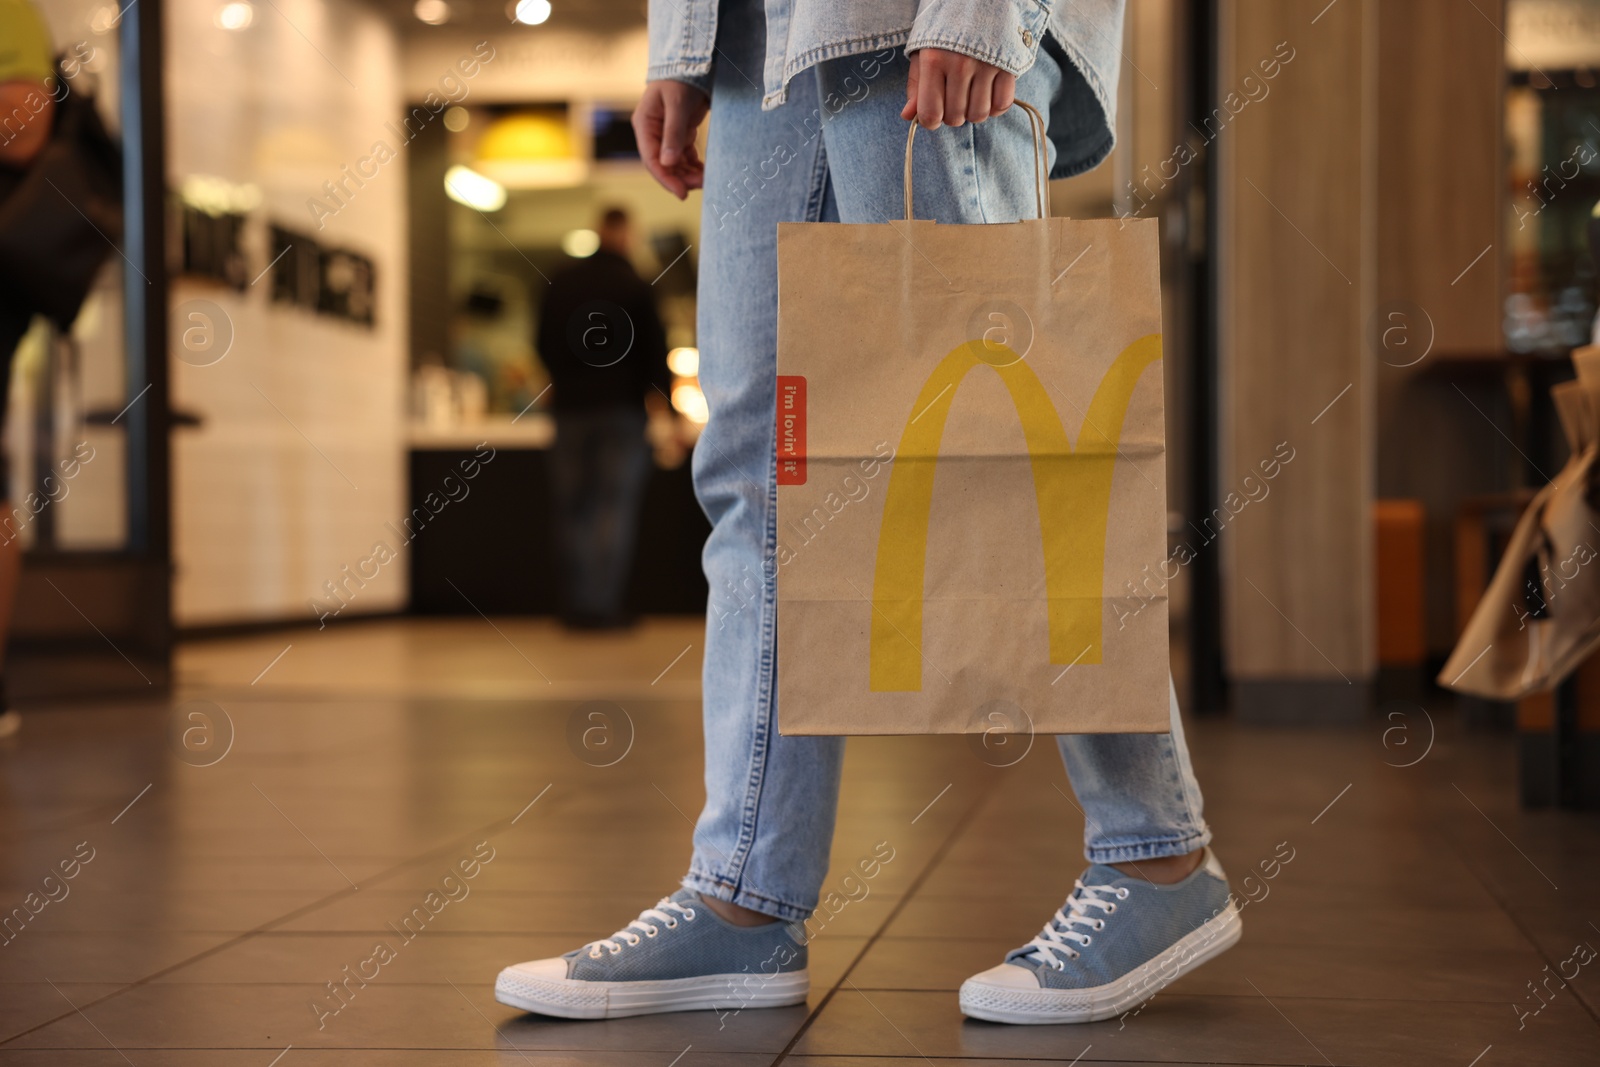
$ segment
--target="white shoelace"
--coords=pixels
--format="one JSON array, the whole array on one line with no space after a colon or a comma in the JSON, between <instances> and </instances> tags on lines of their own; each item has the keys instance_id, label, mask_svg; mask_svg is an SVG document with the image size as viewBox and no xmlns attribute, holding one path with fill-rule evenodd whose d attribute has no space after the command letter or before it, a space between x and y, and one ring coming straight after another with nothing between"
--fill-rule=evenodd
<instances>
[{"instance_id":1,"label":"white shoelace","mask_svg":"<svg viewBox=\"0 0 1600 1067\"><path fill-rule=\"evenodd\" d=\"M1080 925L1097 932L1106 925L1103 916L1115 913L1118 900L1125 900L1129 895L1129 889L1105 885L1085 886L1081 880L1075 880L1074 891L1065 904L1044 927L1041 934L1013 953L1012 959L1036 952L1044 962L1058 971L1064 969L1066 959L1076 959L1081 953L1071 945L1088 946L1092 940L1092 933L1074 929ZM1090 915L1090 907L1098 908L1101 915ZM1056 953L1065 953L1064 958Z\"/></svg>"},{"instance_id":2,"label":"white shoelace","mask_svg":"<svg viewBox=\"0 0 1600 1067\"><path fill-rule=\"evenodd\" d=\"M667 909L683 915L683 921L693 921L696 915L694 908L663 897L654 908L645 909L639 917L611 936L591 943L587 946L589 959L600 959L602 947L615 956L625 947L638 945L644 937L655 938L663 927L670 930L678 927L679 919Z\"/></svg>"}]
</instances>

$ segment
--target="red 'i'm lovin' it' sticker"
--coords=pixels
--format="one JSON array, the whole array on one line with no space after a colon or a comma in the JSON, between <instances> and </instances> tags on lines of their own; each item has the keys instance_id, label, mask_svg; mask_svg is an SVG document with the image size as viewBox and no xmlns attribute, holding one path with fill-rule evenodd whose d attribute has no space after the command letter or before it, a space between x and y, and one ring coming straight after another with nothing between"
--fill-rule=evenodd
<instances>
[{"instance_id":1,"label":"red 'i'm lovin' it' sticker","mask_svg":"<svg viewBox=\"0 0 1600 1067\"><path fill-rule=\"evenodd\" d=\"M777 455L777 485L800 485L806 483L806 377L779 375L777 380L776 427Z\"/></svg>"}]
</instances>

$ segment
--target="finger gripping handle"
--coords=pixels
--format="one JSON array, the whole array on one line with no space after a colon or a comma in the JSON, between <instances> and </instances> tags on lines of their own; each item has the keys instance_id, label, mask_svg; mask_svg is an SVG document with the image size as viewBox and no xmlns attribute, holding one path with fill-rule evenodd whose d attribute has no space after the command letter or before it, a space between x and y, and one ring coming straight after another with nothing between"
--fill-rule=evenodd
<instances>
[{"instance_id":1,"label":"finger gripping handle","mask_svg":"<svg viewBox=\"0 0 1600 1067\"><path fill-rule=\"evenodd\" d=\"M1028 117L1032 134L1036 183L1036 200L1039 219L1049 218L1048 198L1046 193L1048 158L1045 143L1045 122L1039 111L1028 103L1019 100L1014 102ZM905 219L909 222L913 217L913 146L918 124L913 120L908 131L905 153L904 176L904 195Z\"/></svg>"}]
</instances>

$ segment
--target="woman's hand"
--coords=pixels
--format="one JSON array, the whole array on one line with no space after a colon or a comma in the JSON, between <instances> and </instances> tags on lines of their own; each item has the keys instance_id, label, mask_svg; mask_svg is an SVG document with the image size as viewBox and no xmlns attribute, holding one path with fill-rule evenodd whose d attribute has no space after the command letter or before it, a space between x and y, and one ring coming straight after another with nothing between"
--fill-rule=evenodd
<instances>
[{"instance_id":1,"label":"woman's hand","mask_svg":"<svg viewBox=\"0 0 1600 1067\"><path fill-rule=\"evenodd\" d=\"M703 188L704 166L695 147L695 135L709 108L709 101L705 95L688 84L672 80L650 81L631 119L643 163L658 183L680 200L685 199L689 190Z\"/></svg>"},{"instance_id":2,"label":"woman's hand","mask_svg":"<svg viewBox=\"0 0 1600 1067\"><path fill-rule=\"evenodd\" d=\"M968 121L980 122L1009 108L1015 100L1015 77L999 68L963 54L935 48L923 48L911 55L906 104L900 115L931 130L943 125L959 126ZM685 83L672 80L650 81L631 119L644 164L658 183L681 200L690 190L703 188L704 168L694 143L696 131L710 108L707 96Z\"/></svg>"},{"instance_id":3,"label":"woman's hand","mask_svg":"<svg viewBox=\"0 0 1600 1067\"><path fill-rule=\"evenodd\" d=\"M1008 109L1015 100L1015 76L992 65L963 54L935 48L923 48L911 55L906 104L901 113L902 119L915 120L926 129L933 130L941 125L960 126L966 121L981 122Z\"/></svg>"}]
</instances>

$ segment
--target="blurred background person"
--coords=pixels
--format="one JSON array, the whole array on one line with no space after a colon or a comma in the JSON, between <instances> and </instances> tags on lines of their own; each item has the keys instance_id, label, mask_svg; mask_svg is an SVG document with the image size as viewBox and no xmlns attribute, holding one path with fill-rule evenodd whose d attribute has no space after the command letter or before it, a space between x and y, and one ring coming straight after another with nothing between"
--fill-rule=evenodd
<instances>
[{"instance_id":1,"label":"blurred background person","mask_svg":"<svg viewBox=\"0 0 1600 1067\"><path fill-rule=\"evenodd\" d=\"M0 206L17 194L28 170L49 143L57 105L49 83L56 77L50 34L38 12L25 0L0 0ZM20 720L7 701L3 663L21 565L21 540L10 528L0 529L0 737L15 732ZM21 288L0 284L0 432L3 428L9 397L13 357L37 310ZM11 502L8 464L0 460L0 523L10 526ZM21 264L4 264L11 271Z\"/></svg>"},{"instance_id":2,"label":"blurred background person","mask_svg":"<svg viewBox=\"0 0 1600 1067\"><path fill-rule=\"evenodd\" d=\"M552 277L541 303L536 343L551 380L551 405L556 423L556 441L550 453L554 532L562 590L564 621L577 628L610 628L629 624L625 601L641 503L650 466L650 450L645 434L648 412L666 410L671 382L665 334L650 285L639 276L629 258L632 226L624 209L604 210L597 227L599 249Z\"/></svg>"}]
</instances>

